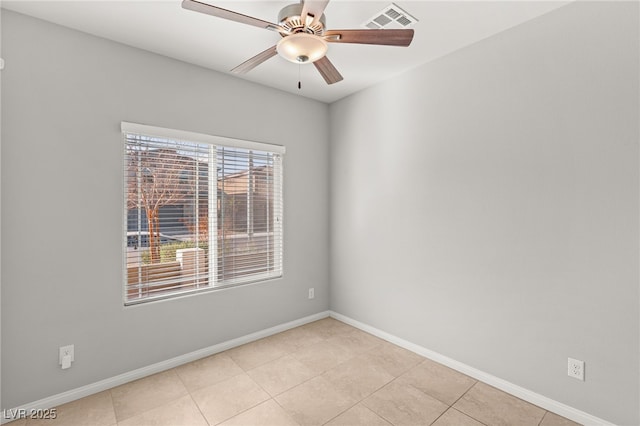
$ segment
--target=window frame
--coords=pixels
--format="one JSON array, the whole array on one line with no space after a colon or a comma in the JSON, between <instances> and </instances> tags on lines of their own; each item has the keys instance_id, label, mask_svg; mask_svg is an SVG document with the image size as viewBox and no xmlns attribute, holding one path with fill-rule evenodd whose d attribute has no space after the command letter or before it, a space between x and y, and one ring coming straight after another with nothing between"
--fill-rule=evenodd
<instances>
[{"instance_id":1,"label":"window frame","mask_svg":"<svg viewBox=\"0 0 640 426\"><path fill-rule=\"evenodd\" d=\"M280 212L279 220L274 221L279 238L274 239L274 265L279 265L279 275L268 272L251 274L249 279L219 281L217 277L217 252L216 243L210 246L209 258L214 259L213 266L209 268L209 279L214 278L213 283L201 288L174 291L156 295L131 300L128 296L127 251L128 240L127 229L127 218L128 214L127 203L126 179L123 173L123 204L121 210L123 214L123 228L121 233L122 243L122 295L124 306L133 306L157 301L177 298L250 284L254 284L282 278L284 274L284 246L283 211ZM123 169L126 170L127 135L137 135L209 145L209 149L216 159L218 147L260 151L278 155L279 167L274 167L273 181L279 188L279 203L284 211L283 164L282 158L286 151L286 146L225 137L122 121L121 126L121 135L123 142ZM209 197L209 230L209 241L216 241L218 233L217 226L218 206L217 197ZM217 173L215 168L209 167L208 175L209 187L212 182L217 182Z\"/></svg>"}]
</instances>

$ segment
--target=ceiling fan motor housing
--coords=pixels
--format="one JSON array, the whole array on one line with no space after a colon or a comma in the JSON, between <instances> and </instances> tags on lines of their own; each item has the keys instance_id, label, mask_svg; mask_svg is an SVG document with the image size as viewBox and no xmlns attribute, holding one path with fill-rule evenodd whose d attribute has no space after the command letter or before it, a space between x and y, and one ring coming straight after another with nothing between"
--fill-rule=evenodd
<instances>
[{"instance_id":1,"label":"ceiling fan motor housing","mask_svg":"<svg viewBox=\"0 0 640 426\"><path fill-rule=\"evenodd\" d=\"M311 25L312 17L310 14L307 18L307 27L301 18L303 8L303 4L299 3L286 6L279 12L278 19L279 24L284 28L290 32L288 33L280 33L284 37L290 34L292 34L303 32L310 34L319 36L323 34L326 27L326 19L324 13L317 22Z\"/></svg>"}]
</instances>

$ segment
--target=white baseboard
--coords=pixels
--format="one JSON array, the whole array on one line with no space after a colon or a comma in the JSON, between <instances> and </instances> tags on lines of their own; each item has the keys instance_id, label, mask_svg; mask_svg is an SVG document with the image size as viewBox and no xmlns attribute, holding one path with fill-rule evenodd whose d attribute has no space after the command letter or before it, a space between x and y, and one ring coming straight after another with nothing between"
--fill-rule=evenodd
<instances>
[{"instance_id":1,"label":"white baseboard","mask_svg":"<svg viewBox=\"0 0 640 426\"><path fill-rule=\"evenodd\" d=\"M0 415L0 425L14 420L7 414L52 408L135 380L173 368L262 338L330 316L336 319L418 354L444 365L547 410L584 425L600 425L613 426L612 423L566 405L499 378L398 337L333 311L325 311L243 336L164 361L90 384L8 410Z\"/></svg>"},{"instance_id":2,"label":"white baseboard","mask_svg":"<svg viewBox=\"0 0 640 426\"><path fill-rule=\"evenodd\" d=\"M13 409L9 409L0 414L0 424L4 424L14 420L12 414L33 412L31 410L40 410L52 408L138 379L167 370L232 348L300 326L330 316L330 311L324 311L316 314L282 324L208 347L125 373L87 385L29 403Z\"/></svg>"},{"instance_id":3,"label":"white baseboard","mask_svg":"<svg viewBox=\"0 0 640 426\"><path fill-rule=\"evenodd\" d=\"M375 336L458 371L544 409L584 425L613 426L614 424L587 413L561 403L499 378L413 343L333 311L328 311L331 317L362 330Z\"/></svg>"}]
</instances>

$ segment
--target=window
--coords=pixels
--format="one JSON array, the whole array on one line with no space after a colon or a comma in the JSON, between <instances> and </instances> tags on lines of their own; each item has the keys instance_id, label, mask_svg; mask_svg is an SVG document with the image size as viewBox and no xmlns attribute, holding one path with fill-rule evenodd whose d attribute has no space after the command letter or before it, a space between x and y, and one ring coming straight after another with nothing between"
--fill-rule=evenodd
<instances>
[{"instance_id":1,"label":"window","mask_svg":"<svg viewBox=\"0 0 640 426\"><path fill-rule=\"evenodd\" d=\"M284 147L122 122L125 146L124 179L124 225L125 305L195 292L282 277L282 158Z\"/></svg>"}]
</instances>

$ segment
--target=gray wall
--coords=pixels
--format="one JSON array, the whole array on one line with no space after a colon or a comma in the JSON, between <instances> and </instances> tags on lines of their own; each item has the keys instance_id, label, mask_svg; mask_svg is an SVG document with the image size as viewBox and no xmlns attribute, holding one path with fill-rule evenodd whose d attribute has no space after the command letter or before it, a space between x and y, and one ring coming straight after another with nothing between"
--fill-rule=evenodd
<instances>
[{"instance_id":1,"label":"gray wall","mask_svg":"<svg viewBox=\"0 0 640 426\"><path fill-rule=\"evenodd\" d=\"M328 105L298 97L4 10L2 16L2 51L7 63L2 78L2 408L10 408L253 332L328 309ZM175 300L124 308L122 302L122 278L123 144L119 128L121 120L204 133L287 145L284 167L285 246L283 279ZM75 343L76 360L70 370L62 371L57 364L58 346ZM307 300L307 288L315 287L316 299ZM308 131L308 122L316 123L313 133ZM286 135L306 135L297 140Z\"/></svg>"},{"instance_id":2,"label":"gray wall","mask_svg":"<svg viewBox=\"0 0 640 426\"><path fill-rule=\"evenodd\" d=\"M638 2L581 2L569 5L331 105L331 309L553 399L619 424L639 424L639 183L639 104ZM586 361L586 382L567 377L567 356Z\"/></svg>"}]
</instances>

